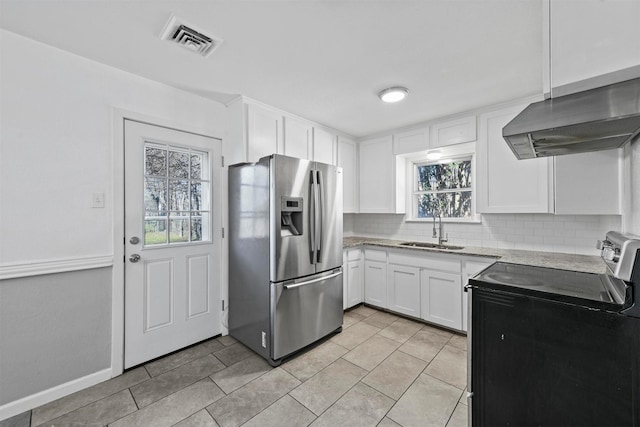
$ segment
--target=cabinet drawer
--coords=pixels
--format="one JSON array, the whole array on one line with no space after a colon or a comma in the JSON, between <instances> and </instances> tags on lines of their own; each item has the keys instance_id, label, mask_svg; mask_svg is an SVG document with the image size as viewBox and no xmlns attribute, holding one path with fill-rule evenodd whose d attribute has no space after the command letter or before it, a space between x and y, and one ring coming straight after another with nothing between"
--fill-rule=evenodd
<instances>
[{"instance_id":1,"label":"cabinet drawer","mask_svg":"<svg viewBox=\"0 0 640 427\"><path fill-rule=\"evenodd\" d=\"M387 256L387 255L386 251L367 249L365 249L365 259L370 260L377 261L386 262Z\"/></svg>"},{"instance_id":2,"label":"cabinet drawer","mask_svg":"<svg viewBox=\"0 0 640 427\"><path fill-rule=\"evenodd\" d=\"M361 259L361 252L363 252L359 249L352 249L347 251L347 261L356 261Z\"/></svg>"},{"instance_id":3,"label":"cabinet drawer","mask_svg":"<svg viewBox=\"0 0 640 427\"><path fill-rule=\"evenodd\" d=\"M455 273L461 273L461 260L454 255L449 257L433 255L413 255L391 252L389 254L389 262L395 264L412 266L416 267L427 268L431 270L440 270Z\"/></svg>"}]
</instances>

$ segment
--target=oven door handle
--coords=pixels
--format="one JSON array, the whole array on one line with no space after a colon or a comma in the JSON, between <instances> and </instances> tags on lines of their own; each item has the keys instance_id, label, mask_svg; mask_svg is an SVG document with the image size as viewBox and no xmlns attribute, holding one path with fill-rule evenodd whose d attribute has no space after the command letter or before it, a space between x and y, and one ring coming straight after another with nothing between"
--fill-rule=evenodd
<instances>
[{"instance_id":1,"label":"oven door handle","mask_svg":"<svg viewBox=\"0 0 640 427\"><path fill-rule=\"evenodd\" d=\"M338 271L340 272L335 273L325 276L306 281L297 283L283 285L285 289L293 289L299 287L308 285L333 278L343 274L342 271Z\"/></svg>"}]
</instances>

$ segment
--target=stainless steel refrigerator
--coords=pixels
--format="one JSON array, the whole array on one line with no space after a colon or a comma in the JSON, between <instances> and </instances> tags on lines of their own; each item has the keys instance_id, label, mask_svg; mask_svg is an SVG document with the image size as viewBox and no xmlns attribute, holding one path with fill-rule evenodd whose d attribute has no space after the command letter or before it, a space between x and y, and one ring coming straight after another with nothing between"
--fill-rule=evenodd
<instances>
[{"instance_id":1,"label":"stainless steel refrigerator","mask_svg":"<svg viewBox=\"0 0 640 427\"><path fill-rule=\"evenodd\" d=\"M342 274L343 214L342 169L331 165L274 154L263 158L255 163L245 163L229 166L229 329L230 335L268 360L275 367L287 356L340 329L343 321L343 278Z\"/></svg>"}]
</instances>

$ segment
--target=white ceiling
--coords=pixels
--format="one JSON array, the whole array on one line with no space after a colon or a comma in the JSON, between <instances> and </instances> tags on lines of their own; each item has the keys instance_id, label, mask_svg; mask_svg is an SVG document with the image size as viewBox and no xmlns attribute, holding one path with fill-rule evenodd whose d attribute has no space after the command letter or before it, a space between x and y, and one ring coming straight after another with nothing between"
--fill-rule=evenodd
<instances>
[{"instance_id":1,"label":"white ceiling","mask_svg":"<svg viewBox=\"0 0 640 427\"><path fill-rule=\"evenodd\" d=\"M542 92L542 0L358 0L291 0L285 1L197 0L0 0L0 27L91 59L225 103L241 94L359 137L443 116ZM171 13L201 29L224 39L224 43L209 57L205 58L158 38ZM409 88L409 97L400 104L382 104L375 95L380 89L400 84Z\"/></svg>"}]
</instances>

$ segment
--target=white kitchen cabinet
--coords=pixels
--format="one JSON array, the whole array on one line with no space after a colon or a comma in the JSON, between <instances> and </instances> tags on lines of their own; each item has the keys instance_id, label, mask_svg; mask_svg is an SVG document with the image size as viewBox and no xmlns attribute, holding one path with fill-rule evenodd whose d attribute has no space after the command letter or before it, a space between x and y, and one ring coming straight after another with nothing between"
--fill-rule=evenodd
<instances>
[{"instance_id":1,"label":"white kitchen cabinet","mask_svg":"<svg viewBox=\"0 0 640 427\"><path fill-rule=\"evenodd\" d=\"M404 176L405 162L402 158L394 156L393 151L392 136L386 136L373 139L364 140L359 143L359 207L361 213L405 213L405 185L406 177Z\"/></svg>"},{"instance_id":2,"label":"white kitchen cabinet","mask_svg":"<svg viewBox=\"0 0 640 427\"><path fill-rule=\"evenodd\" d=\"M548 4L549 12L543 14L545 34L549 42L543 43L544 55L549 55L550 63L548 67L543 67L545 73L550 73L550 77L544 76L545 83L552 87L552 96L559 96L567 92L561 87L598 76L640 66L640 1L634 0L623 1L615 0L588 0L572 1L550 0ZM577 88L582 91L591 88L586 86ZM603 81L600 85L608 83Z\"/></svg>"},{"instance_id":3,"label":"white kitchen cabinet","mask_svg":"<svg viewBox=\"0 0 640 427\"><path fill-rule=\"evenodd\" d=\"M468 293L464 291L464 287L468 284L469 278L493 264L497 260L489 258L474 258L472 259L463 260L462 267L462 325L461 329L464 331L468 331Z\"/></svg>"},{"instance_id":4,"label":"white kitchen cabinet","mask_svg":"<svg viewBox=\"0 0 640 427\"><path fill-rule=\"evenodd\" d=\"M620 202L620 169L621 149L619 150L610 150L559 156L555 157L555 214L612 215L621 215Z\"/></svg>"},{"instance_id":5,"label":"white kitchen cabinet","mask_svg":"<svg viewBox=\"0 0 640 427\"><path fill-rule=\"evenodd\" d=\"M548 213L553 212L553 158L547 157L522 160L517 159L502 136L502 128L529 104L520 104L509 107L485 113L479 116L480 129L477 145L476 189L477 211L481 213Z\"/></svg>"},{"instance_id":6,"label":"white kitchen cabinet","mask_svg":"<svg viewBox=\"0 0 640 427\"><path fill-rule=\"evenodd\" d=\"M313 160L324 163L336 165L334 153L335 138L333 134L323 129L314 126L313 131Z\"/></svg>"},{"instance_id":7,"label":"white kitchen cabinet","mask_svg":"<svg viewBox=\"0 0 640 427\"><path fill-rule=\"evenodd\" d=\"M423 269L420 273L421 292L421 318L427 321L458 330L462 329L462 293L461 278L460 274Z\"/></svg>"},{"instance_id":8,"label":"white kitchen cabinet","mask_svg":"<svg viewBox=\"0 0 640 427\"><path fill-rule=\"evenodd\" d=\"M355 142L339 135L337 143L337 165L343 168L343 213L359 213L358 205L357 170L357 146Z\"/></svg>"},{"instance_id":9,"label":"white kitchen cabinet","mask_svg":"<svg viewBox=\"0 0 640 427\"><path fill-rule=\"evenodd\" d=\"M435 123L431 125L431 129L430 148L436 148L456 144L475 141L477 139L476 120L476 116L474 115L445 121Z\"/></svg>"},{"instance_id":10,"label":"white kitchen cabinet","mask_svg":"<svg viewBox=\"0 0 640 427\"><path fill-rule=\"evenodd\" d=\"M366 303L383 308L387 308L387 252L382 250L364 249L364 299Z\"/></svg>"},{"instance_id":11,"label":"white kitchen cabinet","mask_svg":"<svg viewBox=\"0 0 640 427\"><path fill-rule=\"evenodd\" d=\"M347 309L348 305L347 306L348 300L348 287L349 289L348 277L347 273L348 269L347 250L343 251L343 310Z\"/></svg>"},{"instance_id":12,"label":"white kitchen cabinet","mask_svg":"<svg viewBox=\"0 0 640 427\"><path fill-rule=\"evenodd\" d=\"M282 154L282 116L279 112L268 109L258 105L247 104L247 157L249 162L254 162L263 157L275 153Z\"/></svg>"},{"instance_id":13,"label":"white kitchen cabinet","mask_svg":"<svg viewBox=\"0 0 640 427\"><path fill-rule=\"evenodd\" d=\"M393 154L398 155L406 154L424 151L429 148L429 127L421 128L397 133L393 135Z\"/></svg>"},{"instance_id":14,"label":"white kitchen cabinet","mask_svg":"<svg viewBox=\"0 0 640 427\"><path fill-rule=\"evenodd\" d=\"M345 265L346 273L346 278L348 285L346 308L352 307L363 302L363 279L364 261L362 257L362 251L359 249L349 249L347 252L347 261Z\"/></svg>"},{"instance_id":15,"label":"white kitchen cabinet","mask_svg":"<svg viewBox=\"0 0 640 427\"><path fill-rule=\"evenodd\" d=\"M310 147L311 147L311 137L313 128L311 124L293 117L288 116L284 116L284 155L305 159L312 159Z\"/></svg>"},{"instance_id":16,"label":"white kitchen cabinet","mask_svg":"<svg viewBox=\"0 0 640 427\"><path fill-rule=\"evenodd\" d=\"M419 318L420 316L420 269L415 267L392 264L388 264L388 308L399 313Z\"/></svg>"}]
</instances>

